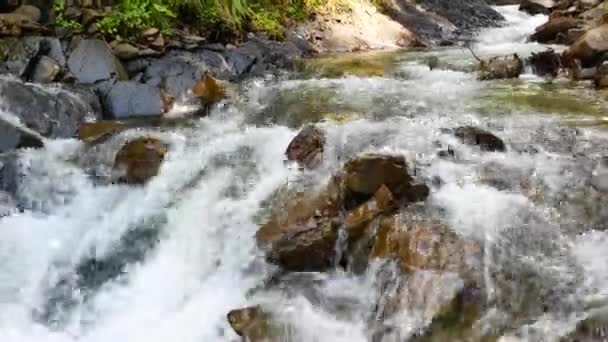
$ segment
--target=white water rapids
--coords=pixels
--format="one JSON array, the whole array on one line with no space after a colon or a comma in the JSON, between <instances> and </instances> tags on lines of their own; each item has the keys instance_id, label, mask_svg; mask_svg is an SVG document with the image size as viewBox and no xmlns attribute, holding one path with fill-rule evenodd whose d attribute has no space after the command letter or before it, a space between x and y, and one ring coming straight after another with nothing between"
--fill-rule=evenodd
<instances>
[{"instance_id":1,"label":"white water rapids","mask_svg":"<svg viewBox=\"0 0 608 342\"><path fill-rule=\"evenodd\" d=\"M272 271L254 242L262 203L284 182L305 178L322 181L347 158L362 151L379 151L402 154L416 167L418 179L428 183L439 177L444 185L433 188L427 206L441 210L448 225L465 237L486 242L488 295L498 303L507 300L510 306L525 305L527 288L516 288L506 295L493 280L491 272L513 266L539 279L562 300L571 299L573 309L564 311L560 305L523 319L506 323L490 311L483 317L492 325L504 326L516 322L505 335L520 341L551 341L573 329L575 323L593 312L600 312L608 298L608 235L600 231L578 234L607 216L597 213L584 224L578 207L568 205L569 195L592 190L582 179L591 172L608 138L601 130L581 129L574 142L558 116L533 110L523 113L499 107L490 117L473 111L471 105L492 83L477 82L472 73L429 68L405 53L396 66L396 77L346 77L335 79L252 80L245 85L242 106L219 109L193 127L144 131L171 143L170 152L158 176L143 188L99 184L89 176L91 163L83 160L81 143L75 140L53 141L45 149L25 151L20 157L23 171L19 199L31 208L0 219L0 342L215 342L239 340L225 318L231 309L262 303L294 327L294 341L369 341L368 321L378 296L373 269L358 277L338 271L314 277L312 284L298 284L321 299L316 301L295 286L291 296L276 290L254 291ZM284 150L297 131L289 121L309 108L301 101L330 92L329 104L360 112L363 118L345 123L324 122L329 137L321 170L305 174L284 164ZM525 42L525 37L547 18L527 16L511 6L500 8L509 25L481 33L476 49L483 55L516 52L526 55L544 47ZM508 144L508 153L484 153L440 132L441 128L470 124L491 129ZM88 260L116 257L125 259L109 278L84 289L76 278L77 268ZM403 313L400 328L404 337L421 326L424 304ZM124 238L134 231L153 232L137 256L124 251ZM103 165L129 136L141 135L143 131L131 131L118 138L92 159ZM436 53L443 59L472 63L467 50L444 50ZM457 146L458 162L437 158L437 144ZM258 113L278 112L274 119ZM592 301L595 311L583 309ZM128 238L127 249L137 247ZM511 228L514 234L501 235ZM518 184L523 177L529 184Z\"/></svg>"}]
</instances>

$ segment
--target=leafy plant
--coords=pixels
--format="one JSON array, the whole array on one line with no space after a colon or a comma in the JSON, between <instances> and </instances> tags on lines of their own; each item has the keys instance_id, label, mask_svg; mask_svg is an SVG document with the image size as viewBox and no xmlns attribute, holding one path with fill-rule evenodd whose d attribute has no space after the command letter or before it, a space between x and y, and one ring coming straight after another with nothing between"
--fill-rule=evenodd
<instances>
[{"instance_id":1,"label":"leafy plant","mask_svg":"<svg viewBox=\"0 0 608 342\"><path fill-rule=\"evenodd\" d=\"M65 0L54 0L53 5L53 11L55 14L55 26L59 28L66 29L76 32L82 31L82 25L78 21L71 19L65 17Z\"/></svg>"},{"instance_id":2,"label":"leafy plant","mask_svg":"<svg viewBox=\"0 0 608 342\"><path fill-rule=\"evenodd\" d=\"M171 9L160 0L123 0L112 14L103 18L98 24L99 31L104 35L120 40L124 39L127 40L134 39L143 29L151 27L156 27L166 31L170 30L171 22L177 17Z\"/></svg>"}]
</instances>

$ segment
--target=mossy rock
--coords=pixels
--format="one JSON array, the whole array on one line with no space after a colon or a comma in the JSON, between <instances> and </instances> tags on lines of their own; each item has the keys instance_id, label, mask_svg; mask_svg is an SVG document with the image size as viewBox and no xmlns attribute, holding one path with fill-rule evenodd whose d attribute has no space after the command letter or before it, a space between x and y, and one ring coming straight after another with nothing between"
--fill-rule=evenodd
<instances>
[{"instance_id":1,"label":"mossy rock","mask_svg":"<svg viewBox=\"0 0 608 342\"><path fill-rule=\"evenodd\" d=\"M150 179L158 174L161 165L168 150L166 145L158 139L147 136L135 139L128 142L120 149L116 156L114 164L114 169L120 173L120 181L130 184L144 184Z\"/></svg>"}]
</instances>

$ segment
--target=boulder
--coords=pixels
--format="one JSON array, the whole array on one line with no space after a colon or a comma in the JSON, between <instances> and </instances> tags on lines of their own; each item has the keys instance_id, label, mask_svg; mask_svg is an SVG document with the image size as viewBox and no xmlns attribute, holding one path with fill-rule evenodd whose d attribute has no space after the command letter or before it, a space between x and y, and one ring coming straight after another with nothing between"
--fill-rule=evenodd
<instances>
[{"instance_id":1,"label":"boulder","mask_svg":"<svg viewBox=\"0 0 608 342\"><path fill-rule=\"evenodd\" d=\"M67 63L70 71L80 83L88 84L111 79L125 80L129 78L124 67L120 62L113 54L109 46L104 41L96 39L84 39L78 43L77 47L72 51Z\"/></svg>"},{"instance_id":2,"label":"boulder","mask_svg":"<svg viewBox=\"0 0 608 342\"><path fill-rule=\"evenodd\" d=\"M286 152L287 159L291 161L296 161L308 169L312 169L319 165L322 161L325 142L326 141L325 132L321 129L313 125L306 125L290 143L287 148Z\"/></svg>"},{"instance_id":3,"label":"boulder","mask_svg":"<svg viewBox=\"0 0 608 342\"><path fill-rule=\"evenodd\" d=\"M30 21L34 22L38 22L41 20L42 14L41 10L38 8L34 6L30 5L21 5L12 12L16 14L21 14L27 17Z\"/></svg>"},{"instance_id":4,"label":"boulder","mask_svg":"<svg viewBox=\"0 0 608 342\"><path fill-rule=\"evenodd\" d=\"M561 33L565 38L565 36L569 30L581 27L582 23L579 19L570 17L558 17L550 20L546 23L536 28L535 33L531 35L530 40L542 43L564 43L557 40Z\"/></svg>"},{"instance_id":5,"label":"boulder","mask_svg":"<svg viewBox=\"0 0 608 342\"><path fill-rule=\"evenodd\" d=\"M522 0L519 8L520 10L533 15L540 14L549 14L553 8L557 7L558 1L554 0Z\"/></svg>"},{"instance_id":6,"label":"boulder","mask_svg":"<svg viewBox=\"0 0 608 342\"><path fill-rule=\"evenodd\" d=\"M114 170L118 173L120 181L130 184L144 184L150 179L158 174L163 160L167 152L167 145L155 138L147 136L129 141L119 150L115 158L114 165Z\"/></svg>"},{"instance_id":7,"label":"boulder","mask_svg":"<svg viewBox=\"0 0 608 342\"><path fill-rule=\"evenodd\" d=\"M271 314L267 312L260 306L253 306L230 311L227 315L227 319L233 330L241 337L243 342L269 342L290 341L294 340L287 325L279 322L273 318Z\"/></svg>"},{"instance_id":8,"label":"boulder","mask_svg":"<svg viewBox=\"0 0 608 342\"><path fill-rule=\"evenodd\" d=\"M451 133L460 140L463 144L475 146L479 146L482 151L493 151L502 152L506 150L505 143L499 138L490 132L471 126L464 126L451 130L446 130L445 133Z\"/></svg>"},{"instance_id":9,"label":"boulder","mask_svg":"<svg viewBox=\"0 0 608 342\"><path fill-rule=\"evenodd\" d=\"M32 13L27 14L21 13L17 13L14 12L10 13L0 13L0 36L20 36L27 32L39 33L48 31L46 28L35 21L32 20Z\"/></svg>"},{"instance_id":10,"label":"boulder","mask_svg":"<svg viewBox=\"0 0 608 342\"><path fill-rule=\"evenodd\" d=\"M33 82L42 83L48 83L52 82L56 80L61 71L61 68L57 62L53 59L47 56L41 56L34 70L31 78Z\"/></svg>"},{"instance_id":11,"label":"boulder","mask_svg":"<svg viewBox=\"0 0 608 342\"><path fill-rule=\"evenodd\" d=\"M302 226L291 227L288 234L273 244L268 256L269 261L279 266L284 270L295 272L317 272L324 271L336 265L335 257L336 253L335 245L338 237L338 230L340 227L340 221L335 219L312 218Z\"/></svg>"},{"instance_id":12,"label":"boulder","mask_svg":"<svg viewBox=\"0 0 608 342\"><path fill-rule=\"evenodd\" d=\"M80 123L86 120L93 120L99 118L100 114L98 101L93 92L82 87L77 90L65 85L50 85L43 87L22 82L16 79L8 78L0 78L0 109L4 111L12 124L4 127L4 140L0 148L1 152L22 146L23 133L25 128L35 133L27 136L38 135L49 138L69 138L74 136ZM18 132L14 130L16 126L21 127ZM41 145L37 141L34 146ZM13 131L8 135L7 130Z\"/></svg>"},{"instance_id":13,"label":"boulder","mask_svg":"<svg viewBox=\"0 0 608 342\"><path fill-rule=\"evenodd\" d=\"M220 83L220 81L210 75L205 73L195 84L192 90L193 95L200 100L202 105L212 105L224 99L226 94L224 88Z\"/></svg>"},{"instance_id":14,"label":"boulder","mask_svg":"<svg viewBox=\"0 0 608 342\"><path fill-rule=\"evenodd\" d=\"M258 306L232 310L227 315L227 319L233 330L246 341L252 341L250 342L261 341L269 337L269 315L259 306Z\"/></svg>"},{"instance_id":15,"label":"boulder","mask_svg":"<svg viewBox=\"0 0 608 342\"><path fill-rule=\"evenodd\" d=\"M103 138L109 136L113 135L124 130L128 128L127 124L119 121L109 121L105 121L89 122L84 122L80 124L78 131L78 138L86 143L90 143L98 141Z\"/></svg>"},{"instance_id":16,"label":"boulder","mask_svg":"<svg viewBox=\"0 0 608 342\"><path fill-rule=\"evenodd\" d=\"M128 43L117 43L112 49L113 52L115 56L122 60L129 60L135 58L139 56L140 52L138 48Z\"/></svg>"},{"instance_id":17,"label":"boulder","mask_svg":"<svg viewBox=\"0 0 608 342\"><path fill-rule=\"evenodd\" d=\"M347 190L355 196L370 197L384 184L391 192L397 196L403 195L412 184L413 179L408 173L407 164L404 157L370 153L358 156L348 161L344 166L344 171Z\"/></svg>"},{"instance_id":18,"label":"boulder","mask_svg":"<svg viewBox=\"0 0 608 342\"><path fill-rule=\"evenodd\" d=\"M65 64L65 57L60 43L58 39L49 37L25 37L20 39L8 37L0 39L0 72L14 75L28 81L35 80L37 66L42 58L47 57L53 60L61 69Z\"/></svg>"},{"instance_id":19,"label":"boulder","mask_svg":"<svg viewBox=\"0 0 608 342\"><path fill-rule=\"evenodd\" d=\"M517 54L511 55L513 56L494 57L488 60L481 60L478 69L478 79L481 80L507 79L519 77L523 70L523 62Z\"/></svg>"},{"instance_id":20,"label":"boulder","mask_svg":"<svg viewBox=\"0 0 608 342\"><path fill-rule=\"evenodd\" d=\"M532 67L534 74L544 77L550 77L552 78L557 77L561 66L561 57L554 50L550 49L545 51L537 53L533 53L525 62Z\"/></svg>"},{"instance_id":21,"label":"boulder","mask_svg":"<svg viewBox=\"0 0 608 342\"><path fill-rule=\"evenodd\" d=\"M579 60L583 68L591 67L595 66L604 59L604 55L608 50L608 24L605 24L588 31L573 43L562 55L564 62L568 67L572 66L575 60Z\"/></svg>"},{"instance_id":22,"label":"boulder","mask_svg":"<svg viewBox=\"0 0 608 342\"><path fill-rule=\"evenodd\" d=\"M322 190L318 192L298 192L295 198L279 199L280 207L276 208L265 224L260 227L256 234L256 239L259 246L266 250L270 249L275 242L282 239L292 231L306 225L312 219L338 217L343 210L344 202L344 194L342 180L337 177L332 177Z\"/></svg>"},{"instance_id":23,"label":"boulder","mask_svg":"<svg viewBox=\"0 0 608 342\"><path fill-rule=\"evenodd\" d=\"M120 119L132 117L153 116L160 116L165 112L166 106L162 91L157 87L151 85L129 81L119 81L117 82L109 82L99 85L98 89L102 93L101 97L105 115L110 118L116 119Z\"/></svg>"},{"instance_id":24,"label":"boulder","mask_svg":"<svg viewBox=\"0 0 608 342\"><path fill-rule=\"evenodd\" d=\"M445 225L434 223L402 223L399 217L392 217L381 221L370 255L370 259L388 259L395 260L403 272L413 272L419 270L430 270L450 272L457 274L468 284L479 284L479 266L482 250L478 242L462 238Z\"/></svg>"},{"instance_id":25,"label":"boulder","mask_svg":"<svg viewBox=\"0 0 608 342\"><path fill-rule=\"evenodd\" d=\"M594 83L597 89L603 89L608 88L608 61L605 62L597 68L594 78Z\"/></svg>"},{"instance_id":26,"label":"boulder","mask_svg":"<svg viewBox=\"0 0 608 342\"><path fill-rule=\"evenodd\" d=\"M397 207L392 194L388 188L383 184L376 192L371 199L352 210L348 212L344 220L344 229L349 240L354 240L363 235L364 231L372 220L381 214L387 214Z\"/></svg>"}]
</instances>

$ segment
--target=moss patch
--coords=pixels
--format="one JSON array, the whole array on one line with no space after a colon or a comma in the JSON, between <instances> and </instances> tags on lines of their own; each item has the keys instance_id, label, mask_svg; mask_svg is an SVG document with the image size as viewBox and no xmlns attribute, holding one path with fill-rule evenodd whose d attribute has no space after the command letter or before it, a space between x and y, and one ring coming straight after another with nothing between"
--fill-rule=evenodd
<instances>
[{"instance_id":1,"label":"moss patch","mask_svg":"<svg viewBox=\"0 0 608 342\"><path fill-rule=\"evenodd\" d=\"M336 55L328 55L309 59L301 61L297 66L299 71L306 73L329 78L336 78L351 75L362 77L366 77L375 76L379 77L384 75L391 71L395 64L397 53L393 52L376 52L356 53Z\"/></svg>"},{"instance_id":2,"label":"moss patch","mask_svg":"<svg viewBox=\"0 0 608 342\"><path fill-rule=\"evenodd\" d=\"M504 84L489 90L489 94L476 99L473 108L483 114L506 114L518 110L533 110L540 113L554 114L602 116L606 114L608 107L608 102L596 93L578 83L562 82L557 83L527 84L519 82L514 82L505 86Z\"/></svg>"}]
</instances>

